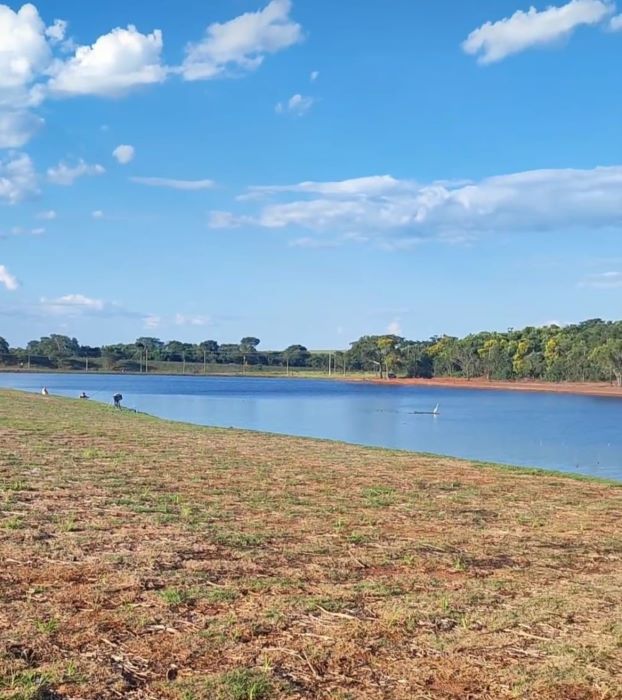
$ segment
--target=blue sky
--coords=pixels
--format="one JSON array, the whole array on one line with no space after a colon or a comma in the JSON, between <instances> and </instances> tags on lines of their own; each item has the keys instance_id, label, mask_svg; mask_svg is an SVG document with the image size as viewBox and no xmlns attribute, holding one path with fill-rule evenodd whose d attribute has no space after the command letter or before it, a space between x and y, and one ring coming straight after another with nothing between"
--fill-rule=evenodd
<instances>
[{"instance_id":1,"label":"blue sky","mask_svg":"<svg viewBox=\"0 0 622 700\"><path fill-rule=\"evenodd\" d=\"M340 348L366 333L398 332L409 339L622 315L622 94L619 81L622 52L622 7L605 0L573 0L550 5L513 0L435 1L230 0L161 2L41 0L34 5L0 2L0 333L14 345L53 331L79 337L82 343L99 344L153 334L164 339L238 341L243 335L256 335L268 349L299 342L313 348Z\"/></svg>"}]
</instances>

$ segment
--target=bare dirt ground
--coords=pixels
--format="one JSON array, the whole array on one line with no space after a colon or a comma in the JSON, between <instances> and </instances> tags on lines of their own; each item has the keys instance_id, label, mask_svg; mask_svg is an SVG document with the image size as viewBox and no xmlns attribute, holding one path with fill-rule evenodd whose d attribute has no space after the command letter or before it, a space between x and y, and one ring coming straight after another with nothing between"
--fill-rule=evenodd
<instances>
[{"instance_id":1,"label":"bare dirt ground","mask_svg":"<svg viewBox=\"0 0 622 700\"><path fill-rule=\"evenodd\" d=\"M17 700L110 699L248 700L287 699L613 700L622 698L622 489L617 485L333 443L173 424L91 403L0 391L0 697Z\"/></svg>"},{"instance_id":2,"label":"bare dirt ground","mask_svg":"<svg viewBox=\"0 0 622 700\"><path fill-rule=\"evenodd\" d=\"M622 398L622 388L614 384L599 382L541 382L525 380L509 381L491 381L481 378L470 379L460 378L440 377L431 379L411 378L399 378L391 380L358 380L394 385L429 386L474 389L529 391L577 394L599 396L608 396Z\"/></svg>"}]
</instances>

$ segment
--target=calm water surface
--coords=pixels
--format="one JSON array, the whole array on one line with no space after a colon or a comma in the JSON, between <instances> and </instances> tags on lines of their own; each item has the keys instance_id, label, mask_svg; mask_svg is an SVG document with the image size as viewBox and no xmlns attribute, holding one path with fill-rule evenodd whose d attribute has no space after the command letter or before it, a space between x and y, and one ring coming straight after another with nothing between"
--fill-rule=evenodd
<instances>
[{"instance_id":1,"label":"calm water surface","mask_svg":"<svg viewBox=\"0 0 622 700\"><path fill-rule=\"evenodd\" d=\"M201 424L332 439L368 445L435 453L473 459L561 470L622 480L622 400L617 398L427 387L388 386L316 380L244 378L52 374L0 374L0 386L38 392L44 384L52 394L77 397L83 389L95 400L111 403L113 393L122 392L125 406L164 418ZM431 411L438 402L440 406L440 416L418 415L413 411Z\"/></svg>"}]
</instances>

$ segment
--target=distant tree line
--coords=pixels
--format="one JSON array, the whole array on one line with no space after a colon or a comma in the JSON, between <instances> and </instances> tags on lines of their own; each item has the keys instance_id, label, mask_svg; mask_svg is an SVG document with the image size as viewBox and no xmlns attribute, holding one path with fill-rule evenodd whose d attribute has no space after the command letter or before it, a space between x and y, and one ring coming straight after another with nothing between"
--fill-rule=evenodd
<instances>
[{"instance_id":1,"label":"distant tree line","mask_svg":"<svg viewBox=\"0 0 622 700\"><path fill-rule=\"evenodd\" d=\"M352 343L348 351L312 352L298 343L279 351L259 350L260 340L249 335L236 344L220 344L213 339L194 344L174 340L166 342L154 337L140 337L133 343L94 347L81 345L77 339L55 334L30 341L24 348L10 347L6 340L0 336L0 363L6 366L59 369L101 369L109 371L166 371L166 363L178 363L196 372L217 365L263 368L292 368L341 372L374 372L381 376L486 378L491 380L614 381L622 387L622 321L613 322L593 319L575 325L534 327L504 332L482 332L464 337L438 336L425 341L412 341L396 335L365 336Z\"/></svg>"}]
</instances>

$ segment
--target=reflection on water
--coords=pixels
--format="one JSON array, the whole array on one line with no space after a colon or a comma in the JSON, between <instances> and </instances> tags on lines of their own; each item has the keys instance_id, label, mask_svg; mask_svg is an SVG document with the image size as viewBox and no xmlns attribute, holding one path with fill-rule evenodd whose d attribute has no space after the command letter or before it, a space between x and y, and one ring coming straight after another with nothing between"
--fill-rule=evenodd
<instances>
[{"instance_id":1,"label":"reflection on water","mask_svg":"<svg viewBox=\"0 0 622 700\"><path fill-rule=\"evenodd\" d=\"M95 400L111 403L113 393L123 393L125 406L166 418L200 424L239 428L332 439L369 445L450 455L488 461L577 472L622 480L622 400L616 398L444 388L389 386L315 380L202 377L183 377L76 374L0 374L0 386L37 391L44 385L54 394L78 397L83 389ZM417 414L416 411L431 411L439 403L439 416Z\"/></svg>"}]
</instances>

